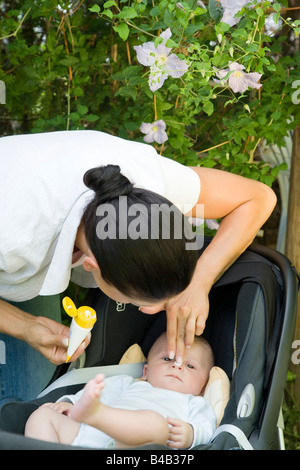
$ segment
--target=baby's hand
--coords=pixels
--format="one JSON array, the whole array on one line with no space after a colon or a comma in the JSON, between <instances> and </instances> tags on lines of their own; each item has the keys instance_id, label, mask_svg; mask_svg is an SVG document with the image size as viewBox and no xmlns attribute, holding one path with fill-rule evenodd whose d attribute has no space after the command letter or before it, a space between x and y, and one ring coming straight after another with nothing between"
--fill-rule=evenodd
<instances>
[{"instance_id":1,"label":"baby's hand","mask_svg":"<svg viewBox=\"0 0 300 470\"><path fill-rule=\"evenodd\" d=\"M74 406L72 403L68 402L57 402L53 403L46 403L40 406L43 407L49 407L58 412L62 414L68 415L69 410Z\"/></svg>"},{"instance_id":2,"label":"baby's hand","mask_svg":"<svg viewBox=\"0 0 300 470\"><path fill-rule=\"evenodd\" d=\"M172 418L167 417L167 421L170 427L169 438L167 444L170 448L183 449L191 447L194 439L194 433L193 428L190 424L185 422L178 419Z\"/></svg>"}]
</instances>

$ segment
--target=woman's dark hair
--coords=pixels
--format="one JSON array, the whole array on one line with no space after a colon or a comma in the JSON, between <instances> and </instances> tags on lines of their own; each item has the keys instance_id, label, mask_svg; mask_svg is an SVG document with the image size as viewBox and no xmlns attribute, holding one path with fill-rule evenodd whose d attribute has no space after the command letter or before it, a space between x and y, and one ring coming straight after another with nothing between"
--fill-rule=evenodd
<instances>
[{"instance_id":1,"label":"woman's dark hair","mask_svg":"<svg viewBox=\"0 0 300 470\"><path fill-rule=\"evenodd\" d=\"M88 170L84 176L84 184L95 192L95 196L86 208L82 218L87 242L100 268L103 279L127 296L150 301L159 301L176 295L184 290L189 284L194 271L197 260L197 251L186 249L186 244L193 242L193 235L190 227L186 225L185 218L179 210L167 199L153 192L135 187L120 171L119 165L107 165Z\"/></svg>"}]
</instances>

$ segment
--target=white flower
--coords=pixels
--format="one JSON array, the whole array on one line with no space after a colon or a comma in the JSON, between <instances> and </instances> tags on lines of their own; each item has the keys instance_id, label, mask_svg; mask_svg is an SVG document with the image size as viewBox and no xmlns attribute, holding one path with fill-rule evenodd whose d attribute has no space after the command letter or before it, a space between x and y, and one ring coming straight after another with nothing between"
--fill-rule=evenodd
<instances>
[{"instance_id":1,"label":"white flower","mask_svg":"<svg viewBox=\"0 0 300 470\"><path fill-rule=\"evenodd\" d=\"M223 16L221 20L223 22L228 24L231 26L233 26L240 22L241 17L237 17L237 19L235 16L243 7L249 3L253 3L252 2L251 0L220 0L221 5L224 9Z\"/></svg>"},{"instance_id":2,"label":"white flower","mask_svg":"<svg viewBox=\"0 0 300 470\"><path fill-rule=\"evenodd\" d=\"M209 229L214 230L218 230L219 228L219 224L216 219L205 219L206 224Z\"/></svg>"},{"instance_id":3,"label":"white flower","mask_svg":"<svg viewBox=\"0 0 300 470\"><path fill-rule=\"evenodd\" d=\"M258 83L262 75L256 72L250 73L246 73L242 71L246 68L244 66L237 63L237 62L233 62L229 64L229 69L219 70L217 73L218 78L223 79L229 73L227 72L232 72L228 78L227 77L229 87L233 90L234 93L241 93L247 91L248 87L255 88L259 89L262 85Z\"/></svg>"},{"instance_id":4,"label":"white flower","mask_svg":"<svg viewBox=\"0 0 300 470\"><path fill-rule=\"evenodd\" d=\"M200 1L197 1L197 5L201 8L205 9L206 10L207 9L205 5L202 0L198 0Z\"/></svg>"},{"instance_id":5,"label":"white flower","mask_svg":"<svg viewBox=\"0 0 300 470\"><path fill-rule=\"evenodd\" d=\"M265 23L265 31L266 35L273 37L276 30L282 27L283 22L281 18L280 17L277 23L275 21L275 15L276 14L272 13L266 18Z\"/></svg>"},{"instance_id":6,"label":"white flower","mask_svg":"<svg viewBox=\"0 0 300 470\"><path fill-rule=\"evenodd\" d=\"M159 120L152 123L144 123L144 121L140 127L140 131L145 134L146 134L143 140L148 143L151 143L155 141L160 144L163 144L168 138L166 131L165 133L166 126L165 122L163 120Z\"/></svg>"},{"instance_id":7,"label":"white flower","mask_svg":"<svg viewBox=\"0 0 300 470\"><path fill-rule=\"evenodd\" d=\"M204 224L204 222L205 222L208 228L212 230L218 230L219 226L219 224L216 219L206 219L190 217L188 218L188 222L192 225L196 227L198 227Z\"/></svg>"},{"instance_id":8,"label":"white flower","mask_svg":"<svg viewBox=\"0 0 300 470\"><path fill-rule=\"evenodd\" d=\"M149 87L153 92L160 88L168 77L179 78L187 71L188 67L187 63L183 60L179 59L176 54L170 54L172 49L165 46L165 44L172 34L170 28L169 28L159 36L164 39L156 48L154 42L149 42L145 43L141 46L133 46L137 54L137 58L140 63L145 66L150 66Z\"/></svg>"},{"instance_id":9,"label":"white flower","mask_svg":"<svg viewBox=\"0 0 300 470\"><path fill-rule=\"evenodd\" d=\"M202 225L203 225L205 220L201 218L188 217L188 222L192 225L196 227L198 227Z\"/></svg>"},{"instance_id":10,"label":"white flower","mask_svg":"<svg viewBox=\"0 0 300 470\"><path fill-rule=\"evenodd\" d=\"M216 0L220 2L224 10L223 15L221 21L230 25L233 26L239 23L241 17L234 17L244 6L249 5L249 8L255 8L255 4L254 4L253 0ZM265 26L266 24L266 34L272 36L275 30L282 26L282 22L280 19L277 25L273 18L274 14L270 14L266 19ZM273 0L269 0L272 2L273 4Z\"/></svg>"}]
</instances>

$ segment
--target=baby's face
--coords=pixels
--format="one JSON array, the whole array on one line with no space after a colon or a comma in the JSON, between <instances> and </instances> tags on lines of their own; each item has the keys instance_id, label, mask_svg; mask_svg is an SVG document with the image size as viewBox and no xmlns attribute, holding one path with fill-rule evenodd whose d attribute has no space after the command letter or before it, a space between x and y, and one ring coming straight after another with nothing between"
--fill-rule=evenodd
<instances>
[{"instance_id":1,"label":"baby's face","mask_svg":"<svg viewBox=\"0 0 300 470\"><path fill-rule=\"evenodd\" d=\"M183 362L181 366L177 366L175 360L169 359L168 355L166 335L162 335L158 340L150 352L147 364L145 365L143 378L155 387L171 390L196 396L200 396L208 380L209 372L207 357L207 352L204 346L196 342L192 347L186 350Z\"/></svg>"}]
</instances>

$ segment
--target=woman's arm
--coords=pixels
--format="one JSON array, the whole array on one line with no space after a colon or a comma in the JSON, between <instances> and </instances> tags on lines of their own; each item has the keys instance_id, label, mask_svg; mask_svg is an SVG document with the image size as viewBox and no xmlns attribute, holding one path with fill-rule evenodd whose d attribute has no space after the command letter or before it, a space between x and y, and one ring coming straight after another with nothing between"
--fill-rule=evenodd
<instances>
[{"instance_id":1,"label":"woman's arm","mask_svg":"<svg viewBox=\"0 0 300 470\"><path fill-rule=\"evenodd\" d=\"M201 181L201 190L198 202L204 206L204 215L206 219L222 218L220 227L212 241L198 261L197 274L206 288L210 289L214 283L245 250L251 243L259 230L271 214L276 204L276 196L273 190L260 182L222 171L205 168L193 168L199 176ZM191 215L195 214L195 207Z\"/></svg>"},{"instance_id":2,"label":"woman's arm","mask_svg":"<svg viewBox=\"0 0 300 470\"><path fill-rule=\"evenodd\" d=\"M0 332L7 335L12 336L20 340L24 340L24 332L26 331L27 325L34 317L27 313L22 311L16 307L1 299L0 300Z\"/></svg>"},{"instance_id":3,"label":"woman's arm","mask_svg":"<svg viewBox=\"0 0 300 470\"><path fill-rule=\"evenodd\" d=\"M183 358L185 346L193 344L194 334L202 334L208 314L209 307L208 298L209 291L215 282L244 251L252 242L258 231L271 214L276 204L276 196L272 189L259 182L226 172L207 168L193 168L200 177L201 189L198 204L204 204L204 217L208 219L221 218L220 226L210 245L205 249L198 261L194 275L188 288L181 294L167 303L167 322L168 345L169 351L176 351L176 358ZM196 205L191 212L189 216L196 216Z\"/></svg>"},{"instance_id":4,"label":"woman's arm","mask_svg":"<svg viewBox=\"0 0 300 470\"><path fill-rule=\"evenodd\" d=\"M0 299L0 332L9 335L26 342L31 346L40 352L53 363L57 365L65 362L69 336L69 328L57 322L45 317L36 317L21 310L5 301ZM89 343L91 337L87 337L84 342L77 350L72 357L71 361L75 361Z\"/></svg>"}]
</instances>

